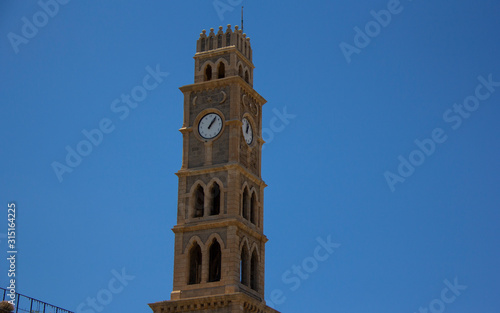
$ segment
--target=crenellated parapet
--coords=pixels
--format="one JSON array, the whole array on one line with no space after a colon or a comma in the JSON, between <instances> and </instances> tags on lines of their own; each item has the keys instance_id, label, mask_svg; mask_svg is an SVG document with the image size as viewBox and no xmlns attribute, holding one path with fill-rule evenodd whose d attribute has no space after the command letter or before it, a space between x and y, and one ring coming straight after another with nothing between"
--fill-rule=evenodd
<instances>
[{"instance_id":1,"label":"crenellated parapet","mask_svg":"<svg viewBox=\"0 0 500 313\"><path fill-rule=\"evenodd\" d=\"M219 29L217 33L215 33L213 28L210 29L210 33L207 35L205 30L203 30L197 42L197 53L209 51L231 46L235 46L237 50L241 52L249 61L252 61L252 52L250 42L250 38L248 38L236 24L233 32L229 23L225 32L223 31L223 27L219 25Z\"/></svg>"},{"instance_id":2,"label":"crenellated parapet","mask_svg":"<svg viewBox=\"0 0 500 313\"><path fill-rule=\"evenodd\" d=\"M195 83L212 81L234 76L238 76L251 86L253 86L253 74L252 51L249 38L236 25L232 31L230 24L224 33L222 26L220 26L217 34L212 27L208 35L204 29L197 41L197 51L194 57L195 61Z\"/></svg>"}]
</instances>

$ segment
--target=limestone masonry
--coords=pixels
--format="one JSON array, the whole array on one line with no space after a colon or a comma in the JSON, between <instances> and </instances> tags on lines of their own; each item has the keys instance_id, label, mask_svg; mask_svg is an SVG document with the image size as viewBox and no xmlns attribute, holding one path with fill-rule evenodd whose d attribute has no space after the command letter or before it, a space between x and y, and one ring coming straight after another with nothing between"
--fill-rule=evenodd
<instances>
[{"instance_id":1,"label":"limestone masonry","mask_svg":"<svg viewBox=\"0 0 500 313\"><path fill-rule=\"evenodd\" d=\"M267 101L253 89L253 74L252 51L249 38L236 25L233 31L229 24L224 32L222 27L215 33L213 28L208 35L204 29L196 44L194 83L180 88L184 95L184 116L181 131L183 138L182 168L176 173L179 178L178 193L177 224L173 229L175 237L174 276L171 300L149 304L154 313L179 312L216 312L220 313L253 312L279 312L267 306L264 300L264 273L266 237L263 232L263 201L265 184L261 177L262 121L262 107Z\"/></svg>"}]
</instances>

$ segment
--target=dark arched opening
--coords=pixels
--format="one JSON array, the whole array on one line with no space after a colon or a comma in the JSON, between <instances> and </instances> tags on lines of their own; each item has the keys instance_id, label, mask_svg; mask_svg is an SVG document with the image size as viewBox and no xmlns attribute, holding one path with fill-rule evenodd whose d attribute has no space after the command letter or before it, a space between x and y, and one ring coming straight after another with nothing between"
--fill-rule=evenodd
<instances>
[{"instance_id":1,"label":"dark arched opening","mask_svg":"<svg viewBox=\"0 0 500 313\"><path fill-rule=\"evenodd\" d=\"M195 191L194 200L194 212L193 217L202 217L204 214L204 191L202 186L198 186Z\"/></svg>"},{"instance_id":2,"label":"dark arched opening","mask_svg":"<svg viewBox=\"0 0 500 313\"><path fill-rule=\"evenodd\" d=\"M247 271L248 265L248 256L247 249L246 245L244 246L243 246L240 257L240 282L244 285L248 285L248 275Z\"/></svg>"},{"instance_id":3,"label":"dark arched opening","mask_svg":"<svg viewBox=\"0 0 500 313\"><path fill-rule=\"evenodd\" d=\"M189 279L188 283L191 284L199 284L201 281L201 274L202 258L201 249L200 247L196 242L190 250L189 255Z\"/></svg>"},{"instance_id":4,"label":"dark arched opening","mask_svg":"<svg viewBox=\"0 0 500 313\"><path fill-rule=\"evenodd\" d=\"M255 193L252 193L252 196L250 202L250 219L251 223L256 224L257 216L257 203Z\"/></svg>"},{"instance_id":5,"label":"dark arched opening","mask_svg":"<svg viewBox=\"0 0 500 313\"><path fill-rule=\"evenodd\" d=\"M248 219L248 190L245 186L244 192L243 190L242 205L242 214L243 218Z\"/></svg>"},{"instance_id":6,"label":"dark arched opening","mask_svg":"<svg viewBox=\"0 0 500 313\"><path fill-rule=\"evenodd\" d=\"M222 62L220 62L218 68L218 76L219 80L220 78L224 78L225 76L225 64Z\"/></svg>"},{"instance_id":7,"label":"dark arched opening","mask_svg":"<svg viewBox=\"0 0 500 313\"><path fill-rule=\"evenodd\" d=\"M216 239L215 239L210 247L209 256L209 282L211 282L220 281L221 277L221 249L220 245Z\"/></svg>"},{"instance_id":8,"label":"dark arched opening","mask_svg":"<svg viewBox=\"0 0 500 313\"><path fill-rule=\"evenodd\" d=\"M205 81L210 81L212 78L212 67L209 65L208 64L205 70Z\"/></svg>"},{"instance_id":9,"label":"dark arched opening","mask_svg":"<svg viewBox=\"0 0 500 313\"><path fill-rule=\"evenodd\" d=\"M210 196L211 194L211 202L210 215L218 215L220 212L220 207L221 197L220 188L218 184L214 183L211 189Z\"/></svg>"},{"instance_id":10,"label":"dark arched opening","mask_svg":"<svg viewBox=\"0 0 500 313\"><path fill-rule=\"evenodd\" d=\"M252 255L250 267L250 285L251 289L258 291L258 258L256 252L254 251Z\"/></svg>"}]
</instances>

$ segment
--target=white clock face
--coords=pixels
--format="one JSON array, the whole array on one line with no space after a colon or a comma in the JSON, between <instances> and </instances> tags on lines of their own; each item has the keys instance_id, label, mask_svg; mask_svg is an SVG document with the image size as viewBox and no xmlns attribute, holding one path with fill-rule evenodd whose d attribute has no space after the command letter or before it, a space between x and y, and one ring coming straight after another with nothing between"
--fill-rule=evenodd
<instances>
[{"instance_id":1,"label":"white clock face","mask_svg":"<svg viewBox=\"0 0 500 313\"><path fill-rule=\"evenodd\" d=\"M214 113L209 113L202 118L199 123L198 128L200 136L206 139L211 139L215 137L219 134L222 129L223 123L222 124L222 119L218 114Z\"/></svg>"},{"instance_id":2,"label":"white clock face","mask_svg":"<svg viewBox=\"0 0 500 313\"><path fill-rule=\"evenodd\" d=\"M246 143L250 145L252 143L253 139L253 132L252 127L249 121L245 118L243 118L242 123L242 127L244 139L245 139Z\"/></svg>"}]
</instances>

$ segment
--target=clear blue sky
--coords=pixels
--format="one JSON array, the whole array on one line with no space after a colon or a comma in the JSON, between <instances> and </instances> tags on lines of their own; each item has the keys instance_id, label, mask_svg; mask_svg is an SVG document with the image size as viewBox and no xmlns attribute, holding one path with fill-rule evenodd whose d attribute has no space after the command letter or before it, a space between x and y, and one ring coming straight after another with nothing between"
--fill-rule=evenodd
<instances>
[{"instance_id":1,"label":"clear blue sky","mask_svg":"<svg viewBox=\"0 0 500 313\"><path fill-rule=\"evenodd\" d=\"M269 101L264 107L264 125L268 130L263 157L262 175L268 186L265 193L266 272L266 300L281 312L417 312L432 305L430 312L497 312L499 307L500 169L500 82L500 3L492 0L466 1L378 0L372 1L252 1L245 4L245 31L251 39L255 66L255 89ZM105 295L115 270L134 277L121 288L103 308L103 312L151 312L146 304L171 298L174 235L170 230L176 222L177 184L175 173L181 167L183 96L178 87L193 83L195 43L202 29L240 23L240 0L220 0L231 10L217 12L213 1L69 1L48 17L35 1L7 1L0 3L0 75L1 215L5 218L9 200L18 202L18 291L68 309L92 312L85 299ZM66 164L67 146L74 150L86 138L81 131L96 129L100 125L108 132L86 157L59 179L51 164ZM170 74L157 77L159 82L129 114L112 112L111 103L140 86L149 68ZM318 238L341 245L317 255ZM273 128L271 121L284 111L295 116ZM0 283L6 285L6 260L2 257ZM6 233L6 222L0 221L0 235ZM272 301L271 292L281 295Z\"/></svg>"}]
</instances>

